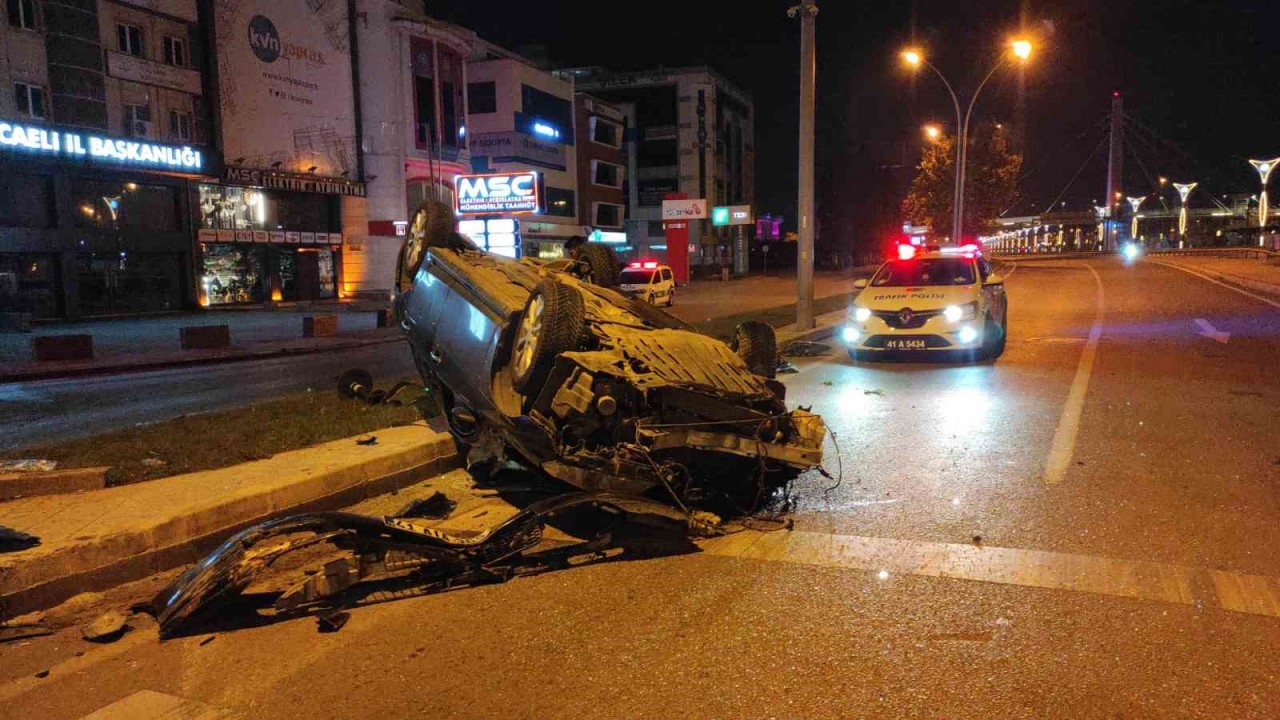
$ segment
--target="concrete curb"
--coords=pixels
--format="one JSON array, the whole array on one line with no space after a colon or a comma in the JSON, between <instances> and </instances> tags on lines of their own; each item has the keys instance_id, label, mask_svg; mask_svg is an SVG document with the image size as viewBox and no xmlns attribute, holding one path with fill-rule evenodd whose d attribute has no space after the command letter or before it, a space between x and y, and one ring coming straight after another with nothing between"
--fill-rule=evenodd
<instances>
[{"instance_id":1,"label":"concrete curb","mask_svg":"<svg viewBox=\"0 0 1280 720\"><path fill-rule=\"evenodd\" d=\"M297 513L339 509L368 498L400 489L460 465L451 436L421 427L425 439L403 450L314 472L301 471L296 481L248 492L230 493L193 512L148 520L144 518L119 531L66 544L23 561L20 553L13 553L18 564L0 568L0 610L10 617L54 606L81 592L99 591L199 560L238 530L271 519ZM301 467L306 451L294 451L290 460ZM245 466L234 466L217 472L236 473Z\"/></svg>"},{"instance_id":2,"label":"concrete curb","mask_svg":"<svg viewBox=\"0 0 1280 720\"><path fill-rule=\"evenodd\" d=\"M0 474L0 500L5 500L40 495L61 494L95 490L105 488L106 484L106 475L110 467L76 468L43 472L9 473Z\"/></svg>"},{"instance_id":3,"label":"concrete curb","mask_svg":"<svg viewBox=\"0 0 1280 720\"><path fill-rule=\"evenodd\" d=\"M238 353L185 358L181 357L167 357L163 359L88 365L82 367L38 369L0 374L0 383L13 383L159 370L205 365L269 359L281 357L297 356L340 351L404 341L399 334L393 337L382 337L328 344L314 347L289 347L255 351L251 350Z\"/></svg>"}]
</instances>

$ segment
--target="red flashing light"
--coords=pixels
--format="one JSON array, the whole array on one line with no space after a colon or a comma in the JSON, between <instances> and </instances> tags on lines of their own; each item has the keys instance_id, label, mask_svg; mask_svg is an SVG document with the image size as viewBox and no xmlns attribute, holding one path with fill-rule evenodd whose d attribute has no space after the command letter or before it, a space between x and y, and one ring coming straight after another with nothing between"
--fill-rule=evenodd
<instances>
[{"instance_id":1,"label":"red flashing light","mask_svg":"<svg viewBox=\"0 0 1280 720\"><path fill-rule=\"evenodd\" d=\"M658 263L654 261L647 261L642 264L643 269L655 269L658 267Z\"/></svg>"},{"instance_id":2,"label":"red flashing light","mask_svg":"<svg viewBox=\"0 0 1280 720\"><path fill-rule=\"evenodd\" d=\"M1121 97L1121 92L1117 90L1113 92L1113 97L1117 97L1115 98Z\"/></svg>"},{"instance_id":3,"label":"red flashing light","mask_svg":"<svg viewBox=\"0 0 1280 720\"><path fill-rule=\"evenodd\" d=\"M914 245L906 244L901 244L897 246L897 252L899 260L909 260L914 258L917 250Z\"/></svg>"}]
</instances>

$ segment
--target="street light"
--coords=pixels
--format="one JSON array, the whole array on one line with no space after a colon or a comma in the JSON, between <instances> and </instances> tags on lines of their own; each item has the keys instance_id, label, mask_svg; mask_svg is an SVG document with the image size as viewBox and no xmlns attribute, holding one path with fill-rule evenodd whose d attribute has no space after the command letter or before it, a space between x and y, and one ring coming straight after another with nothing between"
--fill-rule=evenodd
<instances>
[{"instance_id":1,"label":"street light","mask_svg":"<svg viewBox=\"0 0 1280 720\"><path fill-rule=\"evenodd\" d=\"M1179 247L1182 247L1185 240L1187 220L1187 201L1190 194L1199 183L1193 182L1191 183L1173 183L1173 186L1179 194L1181 201L1178 226L1179 236Z\"/></svg>"},{"instance_id":2,"label":"street light","mask_svg":"<svg viewBox=\"0 0 1280 720\"><path fill-rule=\"evenodd\" d=\"M1258 171L1261 182L1261 189L1259 209L1259 226L1260 230L1259 245L1263 245L1265 241L1262 235L1262 230L1266 225L1268 210L1267 184L1271 173L1280 161L1280 157L1267 160L1251 160L1247 161Z\"/></svg>"},{"instance_id":3,"label":"street light","mask_svg":"<svg viewBox=\"0 0 1280 720\"><path fill-rule=\"evenodd\" d=\"M938 140L941 136L942 132L938 126L930 124L923 127L923 131L925 135L929 140L934 141Z\"/></svg>"},{"instance_id":4,"label":"street light","mask_svg":"<svg viewBox=\"0 0 1280 720\"><path fill-rule=\"evenodd\" d=\"M1126 198L1132 207L1131 232L1131 241L1137 241L1138 237L1138 212L1139 208L1145 199L1145 196L1135 197L1131 197Z\"/></svg>"},{"instance_id":5,"label":"street light","mask_svg":"<svg viewBox=\"0 0 1280 720\"><path fill-rule=\"evenodd\" d=\"M969 121L978 96L989 80L1009 60L1010 54L1022 61L1027 61L1033 50L1033 44L1027 39L1015 39L1009 43L1009 52L1002 53L1000 58L987 73L971 95L967 108L962 114L960 101L949 81L925 56L922 50L915 48L904 49L900 55L904 62L913 69L926 66L940 79L951 97L956 114L957 126L957 143L955 165L955 184L953 202L953 214L952 237L958 243L963 236L964 187L967 156L968 133Z\"/></svg>"}]
</instances>

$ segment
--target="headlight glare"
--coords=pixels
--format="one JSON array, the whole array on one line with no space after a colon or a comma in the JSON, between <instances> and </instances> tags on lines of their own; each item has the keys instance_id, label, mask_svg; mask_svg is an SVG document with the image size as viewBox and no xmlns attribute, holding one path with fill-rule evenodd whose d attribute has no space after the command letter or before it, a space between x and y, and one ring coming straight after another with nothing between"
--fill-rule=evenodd
<instances>
[{"instance_id":1,"label":"headlight glare","mask_svg":"<svg viewBox=\"0 0 1280 720\"><path fill-rule=\"evenodd\" d=\"M869 308L861 307L856 307L854 314L854 319L858 322L865 322L872 316L872 312Z\"/></svg>"}]
</instances>

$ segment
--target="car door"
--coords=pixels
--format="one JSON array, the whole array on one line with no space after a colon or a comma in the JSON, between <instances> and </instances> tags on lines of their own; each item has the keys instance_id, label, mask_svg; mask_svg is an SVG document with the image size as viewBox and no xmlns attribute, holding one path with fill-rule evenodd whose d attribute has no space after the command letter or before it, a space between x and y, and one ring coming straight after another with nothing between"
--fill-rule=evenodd
<instances>
[{"instance_id":1,"label":"car door","mask_svg":"<svg viewBox=\"0 0 1280 720\"><path fill-rule=\"evenodd\" d=\"M993 276L993 271L989 263L983 258L978 258L976 262L982 284L981 289L983 297L983 304L989 311L989 315L1003 326L1006 322L1007 312L1007 300L1003 282L990 283L989 278Z\"/></svg>"}]
</instances>

